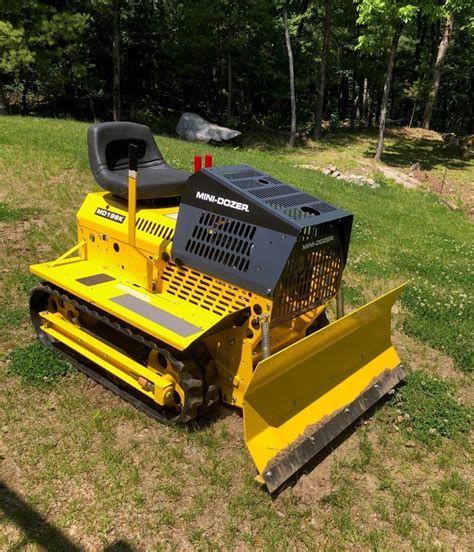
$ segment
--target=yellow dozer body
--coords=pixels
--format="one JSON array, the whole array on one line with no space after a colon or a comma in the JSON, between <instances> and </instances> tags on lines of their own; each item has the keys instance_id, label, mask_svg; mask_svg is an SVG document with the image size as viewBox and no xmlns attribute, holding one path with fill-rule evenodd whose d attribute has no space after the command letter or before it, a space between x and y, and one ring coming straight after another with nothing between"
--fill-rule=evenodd
<instances>
[{"instance_id":1,"label":"yellow dozer body","mask_svg":"<svg viewBox=\"0 0 474 552\"><path fill-rule=\"evenodd\" d=\"M403 286L328 325L325 309L339 291L347 254L353 216L248 166L205 168L189 175L166 166L147 128L129 123L104 123L89 130L89 156L94 177L107 191L88 194L78 213L78 244L58 259L30 267L43 282L33 290L30 301L32 321L42 342L58 350L80 369L151 416L165 423L188 423L221 401L243 410L246 443L261 478L273 492L404 377L404 369L390 339L391 309Z\"/></svg>"}]
</instances>

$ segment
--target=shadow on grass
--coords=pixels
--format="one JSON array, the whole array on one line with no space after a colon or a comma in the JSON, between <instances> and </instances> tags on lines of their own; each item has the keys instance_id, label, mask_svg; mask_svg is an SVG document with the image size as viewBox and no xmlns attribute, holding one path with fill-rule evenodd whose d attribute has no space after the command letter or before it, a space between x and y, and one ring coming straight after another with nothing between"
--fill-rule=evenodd
<instances>
[{"instance_id":1,"label":"shadow on grass","mask_svg":"<svg viewBox=\"0 0 474 552\"><path fill-rule=\"evenodd\" d=\"M386 144L382 158L384 162L388 165L396 167L405 166L420 163L423 170L430 170L437 167L447 168L452 170L457 169L462 169L468 166L468 161L462 158L459 151L453 148L445 147L443 143L426 140L418 140L398 139L393 143ZM365 152L365 157L373 157L373 151L369 150Z\"/></svg>"},{"instance_id":2,"label":"shadow on grass","mask_svg":"<svg viewBox=\"0 0 474 552\"><path fill-rule=\"evenodd\" d=\"M382 159L387 165L395 167L409 166L419 162L424 170L430 170L437 167L447 168L451 170L462 169L469 165L469 160L463 158L463 152L459 147L447 146L441 141L423 138L406 136L396 129L388 129L386 133L386 140ZM375 153L378 136L378 129L364 129L337 129L324 132L321 140L315 141L309 146L297 142L294 149L288 148L287 152L339 150L358 145L359 155L371 160ZM247 148L252 148L267 152L278 151L288 145L288 138L257 131L249 131L242 140L242 145Z\"/></svg>"},{"instance_id":3,"label":"shadow on grass","mask_svg":"<svg viewBox=\"0 0 474 552\"><path fill-rule=\"evenodd\" d=\"M30 543L36 543L48 552L83 552L84 549L75 544L63 533L53 525L48 522L45 517L38 512L32 507L19 495L0 480L0 511L6 518L17 526L22 531L24 536L21 540L11 547L11 550L19 550L25 548ZM136 550L125 541L119 540L104 548L102 552L133 552Z\"/></svg>"}]
</instances>

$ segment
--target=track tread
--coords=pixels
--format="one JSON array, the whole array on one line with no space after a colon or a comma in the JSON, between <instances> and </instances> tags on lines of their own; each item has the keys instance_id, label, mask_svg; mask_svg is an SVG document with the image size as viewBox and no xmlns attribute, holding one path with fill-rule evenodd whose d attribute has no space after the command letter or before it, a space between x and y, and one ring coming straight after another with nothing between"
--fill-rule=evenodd
<instances>
[{"instance_id":1,"label":"track tread","mask_svg":"<svg viewBox=\"0 0 474 552\"><path fill-rule=\"evenodd\" d=\"M151 337L133 328L102 311L90 307L90 305L75 296L68 294L60 288L52 284L44 282L39 284L32 290L30 298L30 313L33 325L40 339L45 345L53 348L65 357L81 371L152 418L166 424L175 423L187 423L196 418L203 410L207 410L210 405L206 400L210 387L204 390L204 376L199 368L190 362L186 364L174 357L169 350L165 349ZM125 335L152 350L156 350L164 355L172 365L173 369L179 374L181 380L180 384L185 392L185 403L181 411L174 418L170 419L160 412L160 406L151 406L128 391L124 386L116 384L112 379L103 375L95 369L90 361L63 346L55 346L54 343L41 334L38 318L39 311L34 308L35 300L35 294L45 294L56 297L72 305L81 312Z\"/></svg>"}]
</instances>

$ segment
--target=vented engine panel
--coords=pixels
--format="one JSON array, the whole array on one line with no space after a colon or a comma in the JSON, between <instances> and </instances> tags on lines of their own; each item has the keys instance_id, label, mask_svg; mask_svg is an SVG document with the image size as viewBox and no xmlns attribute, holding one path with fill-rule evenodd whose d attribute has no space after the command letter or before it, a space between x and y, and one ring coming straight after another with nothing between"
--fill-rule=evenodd
<instances>
[{"instance_id":1,"label":"vented engine panel","mask_svg":"<svg viewBox=\"0 0 474 552\"><path fill-rule=\"evenodd\" d=\"M184 266L197 270L255 293L273 298L272 324L293 318L327 301L338 289L347 257L352 221L352 215L255 169L245 165L203 169L190 177L182 199L173 242L172 257L177 266Z\"/></svg>"}]
</instances>

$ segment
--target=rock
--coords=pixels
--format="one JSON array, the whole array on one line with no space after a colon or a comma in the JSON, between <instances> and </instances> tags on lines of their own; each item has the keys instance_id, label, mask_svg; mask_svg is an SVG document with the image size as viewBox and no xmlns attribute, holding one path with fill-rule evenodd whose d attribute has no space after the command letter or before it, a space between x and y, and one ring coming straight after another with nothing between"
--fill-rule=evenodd
<instances>
[{"instance_id":1,"label":"rock","mask_svg":"<svg viewBox=\"0 0 474 552\"><path fill-rule=\"evenodd\" d=\"M417 444L412 441L407 441L404 446L407 448L415 448Z\"/></svg>"},{"instance_id":2,"label":"rock","mask_svg":"<svg viewBox=\"0 0 474 552\"><path fill-rule=\"evenodd\" d=\"M410 171L413 172L417 170L422 170L419 162L415 162L410 168Z\"/></svg>"},{"instance_id":3,"label":"rock","mask_svg":"<svg viewBox=\"0 0 474 552\"><path fill-rule=\"evenodd\" d=\"M459 209L457 205L453 202L447 199L443 198L440 197L439 200L450 209L454 211L458 210Z\"/></svg>"},{"instance_id":4,"label":"rock","mask_svg":"<svg viewBox=\"0 0 474 552\"><path fill-rule=\"evenodd\" d=\"M331 176L336 178L342 174L338 171L336 170L332 172L331 175Z\"/></svg>"},{"instance_id":5,"label":"rock","mask_svg":"<svg viewBox=\"0 0 474 552\"><path fill-rule=\"evenodd\" d=\"M333 172L337 171L337 170L336 166L332 165L333 166L328 166L328 169L331 171L329 172Z\"/></svg>"},{"instance_id":6,"label":"rock","mask_svg":"<svg viewBox=\"0 0 474 552\"><path fill-rule=\"evenodd\" d=\"M457 137L455 133L444 133L443 135L442 133L442 138L446 145L459 145L459 140Z\"/></svg>"},{"instance_id":7,"label":"rock","mask_svg":"<svg viewBox=\"0 0 474 552\"><path fill-rule=\"evenodd\" d=\"M311 165L307 164L303 164L301 165L295 165L295 167L300 168L302 168L310 170L317 171L321 170L321 167Z\"/></svg>"},{"instance_id":8,"label":"rock","mask_svg":"<svg viewBox=\"0 0 474 552\"><path fill-rule=\"evenodd\" d=\"M380 164L379 169L385 177L392 179L395 183L399 184L408 189L413 189L417 188L421 186L421 182L417 179L395 169L381 165Z\"/></svg>"},{"instance_id":9,"label":"rock","mask_svg":"<svg viewBox=\"0 0 474 552\"><path fill-rule=\"evenodd\" d=\"M360 175L350 174L348 175L343 176L343 178L357 185L361 186L365 185L371 188L377 188L380 186L373 179Z\"/></svg>"},{"instance_id":10,"label":"rock","mask_svg":"<svg viewBox=\"0 0 474 552\"><path fill-rule=\"evenodd\" d=\"M332 172L330 168L325 168L322 170L323 174L327 175L331 175L331 171Z\"/></svg>"},{"instance_id":11,"label":"rock","mask_svg":"<svg viewBox=\"0 0 474 552\"><path fill-rule=\"evenodd\" d=\"M219 142L231 140L242 134L241 132L214 124L209 122L197 114L188 112L182 114L176 128L176 133L183 139L190 141L195 141L205 143L211 141Z\"/></svg>"}]
</instances>

